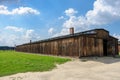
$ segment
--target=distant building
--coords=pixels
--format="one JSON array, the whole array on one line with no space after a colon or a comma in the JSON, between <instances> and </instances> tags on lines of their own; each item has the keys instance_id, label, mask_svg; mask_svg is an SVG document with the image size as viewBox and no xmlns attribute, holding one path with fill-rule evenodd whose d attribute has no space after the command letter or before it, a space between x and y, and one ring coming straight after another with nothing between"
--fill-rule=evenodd
<instances>
[{"instance_id":1,"label":"distant building","mask_svg":"<svg viewBox=\"0 0 120 80\"><path fill-rule=\"evenodd\" d=\"M104 29L95 29L82 32L76 33L74 33L74 28L70 28L70 33L69 35L61 36L57 37L44 40L36 41L37 42L32 42L20 45L19 45L16 47L16 51L26 52L42 54L54 55L69 56L85 57L86 56L104 56L117 55L118 53L118 39L113 37L108 33L110 32Z\"/></svg>"},{"instance_id":2,"label":"distant building","mask_svg":"<svg viewBox=\"0 0 120 80\"><path fill-rule=\"evenodd\" d=\"M118 41L118 49L120 53L120 41Z\"/></svg>"},{"instance_id":3,"label":"distant building","mask_svg":"<svg viewBox=\"0 0 120 80\"><path fill-rule=\"evenodd\" d=\"M4 46L0 46L0 50L14 50L16 48L12 47Z\"/></svg>"}]
</instances>

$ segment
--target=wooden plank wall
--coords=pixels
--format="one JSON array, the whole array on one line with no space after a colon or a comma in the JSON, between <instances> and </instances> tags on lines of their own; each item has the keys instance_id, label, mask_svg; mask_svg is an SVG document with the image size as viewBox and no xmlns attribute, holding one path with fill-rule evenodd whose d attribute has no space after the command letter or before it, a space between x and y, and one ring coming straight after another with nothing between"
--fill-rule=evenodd
<instances>
[{"instance_id":1,"label":"wooden plank wall","mask_svg":"<svg viewBox=\"0 0 120 80\"><path fill-rule=\"evenodd\" d=\"M97 34L96 36L103 39L108 39L109 37L109 32L108 32L104 30L96 30Z\"/></svg>"},{"instance_id":2,"label":"wooden plank wall","mask_svg":"<svg viewBox=\"0 0 120 80\"><path fill-rule=\"evenodd\" d=\"M93 38L85 37L80 38L82 39L81 42L81 48L80 46L81 50L81 54L80 52L81 56L103 56L103 43L102 39Z\"/></svg>"},{"instance_id":3,"label":"wooden plank wall","mask_svg":"<svg viewBox=\"0 0 120 80\"><path fill-rule=\"evenodd\" d=\"M120 52L120 43L118 46L118 52Z\"/></svg>"},{"instance_id":4,"label":"wooden plank wall","mask_svg":"<svg viewBox=\"0 0 120 80\"><path fill-rule=\"evenodd\" d=\"M34 43L18 46L16 47L16 51L28 52L35 53L45 54L52 55L70 56L73 56L71 57L75 56L79 57L84 56L103 56L103 44L102 39L93 38L85 36L78 36L80 37L75 37L64 39L60 39L46 42Z\"/></svg>"},{"instance_id":5,"label":"wooden plank wall","mask_svg":"<svg viewBox=\"0 0 120 80\"><path fill-rule=\"evenodd\" d=\"M108 52L107 51L108 55L114 55L112 56L117 55L118 55L119 52L118 47L118 40L117 40L113 38L111 38L108 42L107 46Z\"/></svg>"}]
</instances>

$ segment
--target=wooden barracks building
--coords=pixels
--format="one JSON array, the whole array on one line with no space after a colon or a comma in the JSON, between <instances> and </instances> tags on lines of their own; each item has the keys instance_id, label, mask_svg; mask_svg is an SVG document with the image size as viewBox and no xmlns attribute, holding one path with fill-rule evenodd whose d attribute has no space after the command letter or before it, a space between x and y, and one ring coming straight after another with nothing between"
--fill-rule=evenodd
<instances>
[{"instance_id":1,"label":"wooden barracks building","mask_svg":"<svg viewBox=\"0 0 120 80\"><path fill-rule=\"evenodd\" d=\"M115 37L110 36L108 31L104 29L95 29L82 32L76 33L74 33L74 28L70 28L70 33L69 35L61 36L57 37L44 40L36 41L37 42L32 42L25 44L16 46L16 51L25 52L36 53L41 54L56 55L65 56L78 57L95 56L111 56L111 55L113 56L118 54L118 39L114 38Z\"/></svg>"},{"instance_id":2,"label":"wooden barracks building","mask_svg":"<svg viewBox=\"0 0 120 80\"><path fill-rule=\"evenodd\" d=\"M120 54L120 40L118 43L118 51Z\"/></svg>"}]
</instances>

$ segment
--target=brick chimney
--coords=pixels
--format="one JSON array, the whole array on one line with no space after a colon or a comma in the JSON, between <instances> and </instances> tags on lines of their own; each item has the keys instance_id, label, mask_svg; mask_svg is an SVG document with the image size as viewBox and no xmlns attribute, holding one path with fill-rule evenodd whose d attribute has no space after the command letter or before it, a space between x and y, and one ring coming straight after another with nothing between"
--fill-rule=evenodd
<instances>
[{"instance_id":1,"label":"brick chimney","mask_svg":"<svg viewBox=\"0 0 120 80\"><path fill-rule=\"evenodd\" d=\"M74 34L74 28L72 26L70 29L70 34Z\"/></svg>"}]
</instances>

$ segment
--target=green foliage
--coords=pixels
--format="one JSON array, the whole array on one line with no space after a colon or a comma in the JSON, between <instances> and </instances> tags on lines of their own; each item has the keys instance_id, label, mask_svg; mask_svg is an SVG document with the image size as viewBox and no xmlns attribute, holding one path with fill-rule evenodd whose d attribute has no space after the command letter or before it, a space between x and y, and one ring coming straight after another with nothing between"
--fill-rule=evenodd
<instances>
[{"instance_id":1,"label":"green foliage","mask_svg":"<svg viewBox=\"0 0 120 80\"><path fill-rule=\"evenodd\" d=\"M70 61L70 59L62 58L55 57L49 56L44 56L33 54L29 54L20 52L10 51L0 51L0 76L10 75L13 74L27 72L43 71L47 71L52 69L56 67L56 64L60 64L64 63L68 61Z\"/></svg>"}]
</instances>

